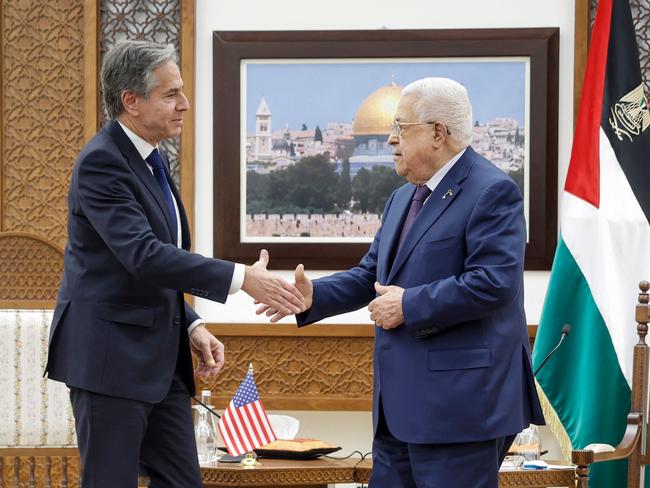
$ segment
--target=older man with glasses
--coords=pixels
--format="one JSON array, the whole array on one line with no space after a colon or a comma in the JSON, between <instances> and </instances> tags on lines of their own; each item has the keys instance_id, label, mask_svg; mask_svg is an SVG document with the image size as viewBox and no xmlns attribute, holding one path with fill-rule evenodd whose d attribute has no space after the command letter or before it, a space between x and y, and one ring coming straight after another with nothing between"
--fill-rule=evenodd
<instances>
[{"instance_id":1,"label":"older man with glasses","mask_svg":"<svg viewBox=\"0 0 650 488\"><path fill-rule=\"evenodd\" d=\"M497 488L499 467L515 435L531 423L544 424L532 374L523 296L523 272L526 229L522 195L513 180L470 147L472 131L472 110L466 89L451 79L429 78L415 81L403 89L388 142L393 148L396 172L409 182L391 194L383 211L382 224L367 254L355 268L310 282L300 264L296 270L296 285L305 297L304 311L296 317L300 326L368 305L371 320L376 324L374 355L374 426L372 488ZM286 314L270 306L262 306L257 313L267 313L275 322Z\"/></svg>"}]
</instances>

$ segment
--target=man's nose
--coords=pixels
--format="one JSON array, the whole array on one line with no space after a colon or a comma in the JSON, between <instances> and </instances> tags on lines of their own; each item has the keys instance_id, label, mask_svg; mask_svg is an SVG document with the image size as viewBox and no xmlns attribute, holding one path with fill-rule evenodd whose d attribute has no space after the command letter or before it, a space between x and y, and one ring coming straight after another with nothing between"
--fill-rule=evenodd
<instances>
[{"instance_id":1,"label":"man's nose","mask_svg":"<svg viewBox=\"0 0 650 488\"><path fill-rule=\"evenodd\" d=\"M387 144L393 146L398 144L399 140L399 139L395 133L394 129L389 135L388 137Z\"/></svg>"},{"instance_id":2,"label":"man's nose","mask_svg":"<svg viewBox=\"0 0 650 488\"><path fill-rule=\"evenodd\" d=\"M178 104L177 105L177 110L180 111L185 111L189 110L190 107L189 102L187 98L184 93L180 93L181 97Z\"/></svg>"}]
</instances>

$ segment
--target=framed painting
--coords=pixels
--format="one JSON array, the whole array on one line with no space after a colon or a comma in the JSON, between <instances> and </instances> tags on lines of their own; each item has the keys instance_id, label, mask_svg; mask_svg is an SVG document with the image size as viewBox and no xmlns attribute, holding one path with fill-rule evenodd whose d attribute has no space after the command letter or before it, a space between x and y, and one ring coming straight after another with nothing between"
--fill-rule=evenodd
<instances>
[{"instance_id":1,"label":"framed painting","mask_svg":"<svg viewBox=\"0 0 650 488\"><path fill-rule=\"evenodd\" d=\"M392 151L387 140L402 87L417 79L432 76L452 78L467 87L473 107L473 147L514 179L524 196L528 233L525 269L550 269L557 235L557 125L559 30L555 28L527 29L269 32L214 32L214 231L215 257L252 264L262 247L269 250L273 268L291 269L301 262L309 269L343 270L358 263L379 227L383 207L392 190L406 182L394 173Z\"/></svg>"}]
</instances>

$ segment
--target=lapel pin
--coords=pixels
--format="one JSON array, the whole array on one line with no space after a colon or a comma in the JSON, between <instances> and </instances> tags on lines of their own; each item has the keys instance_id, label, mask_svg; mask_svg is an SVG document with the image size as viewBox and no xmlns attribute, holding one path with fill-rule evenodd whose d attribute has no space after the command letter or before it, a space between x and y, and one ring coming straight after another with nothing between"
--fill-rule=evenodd
<instances>
[{"instance_id":1,"label":"lapel pin","mask_svg":"<svg viewBox=\"0 0 650 488\"><path fill-rule=\"evenodd\" d=\"M444 199L448 196L453 196L453 193L451 189L448 189L447 191L442 198L443 199Z\"/></svg>"}]
</instances>

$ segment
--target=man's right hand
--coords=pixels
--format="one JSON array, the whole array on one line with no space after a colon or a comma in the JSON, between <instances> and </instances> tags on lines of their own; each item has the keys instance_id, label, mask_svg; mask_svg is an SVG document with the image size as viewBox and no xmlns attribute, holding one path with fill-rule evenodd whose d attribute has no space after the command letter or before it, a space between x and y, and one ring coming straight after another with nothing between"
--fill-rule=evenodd
<instances>
[{"instance_id":1,"label":"man's right hand","mask_svg":"<svg viewBox=\"0 0 650 488\"><path fill-rule=\"evenodd\" d=\"M304 299L303 295L296 286L292 286L282 278L269 272L266 268L269 261L269 256L267 250L261 249L259 260L251 266L246 266L244 280L242 286L242 290L254 299L256 303L264 303L286 316L292 314L301 312L304 308Z\"/></svg>"},{"instance_id":2,"label":"man's right hand","mask_svg":"<svg viewBox=\"0 0 650 488\"><path fill-rule=\"evenodd\" d=\"M313 301L313 285L310 279L305 274L303 265L299 264L295 270L295 278L294 285L304 297L302 308L299 312L303 312L311 308ZM274 323L288 315L290 315L279 310L264 302L258 301L263 304L256 310L256 314L260 315L264 313L270 318L270 322Z\"/></svg>"}]
</instances>

